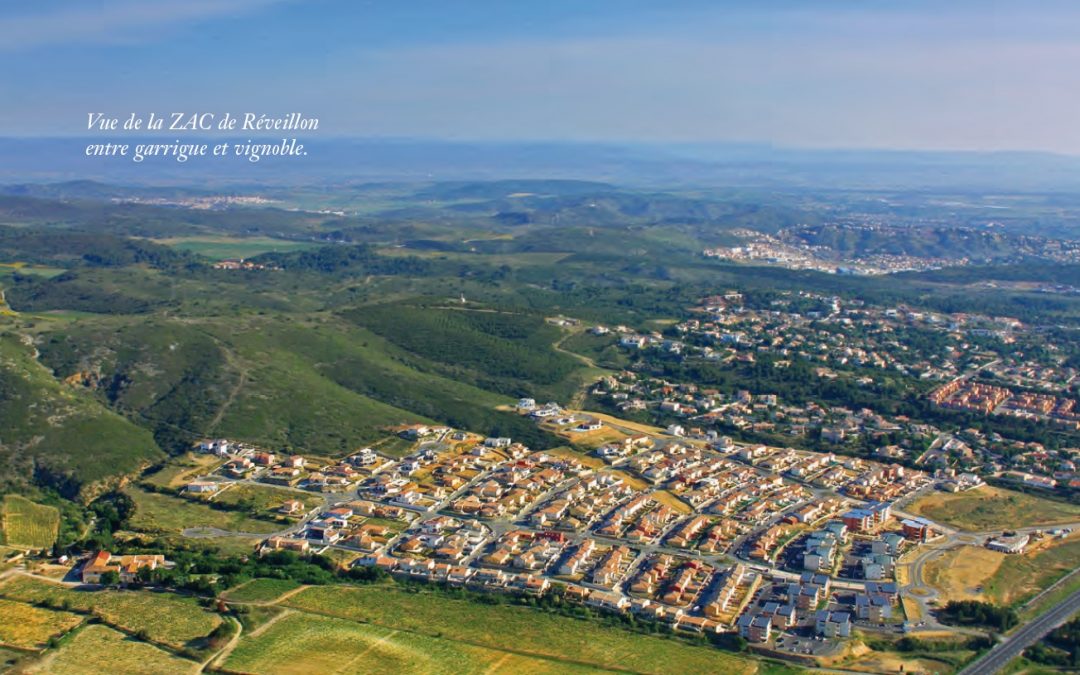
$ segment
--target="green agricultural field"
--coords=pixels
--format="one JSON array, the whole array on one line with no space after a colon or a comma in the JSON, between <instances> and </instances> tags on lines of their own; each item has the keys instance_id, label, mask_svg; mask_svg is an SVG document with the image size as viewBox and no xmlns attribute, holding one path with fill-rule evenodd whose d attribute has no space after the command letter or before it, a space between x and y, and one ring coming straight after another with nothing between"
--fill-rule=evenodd
<instances>
[{"instance_id":1,"label":"green agricultural field","mask_svg":"<svg viewBox=\"0 0 1080 675\"><path fill-rule=\"evenodd\" d=\"M223 530L256 534L267 534L282 529L282 524L252 518L241 512L215 510L205 504L167 494L153 493L134 486L125 489L135 502L135 511L128 525L133 530L155 533L179 533L188 528L215 528Z\"/></svg>"},{"instance_id":2,"label":"green agricultural field","mask_svg":"<svg viewBox=\"0 0 1080 675\"><path fill-rule=\"evenodd\" d=\"M178 249L192 252L216 260L249 258L266 252L287 252L317 248L320 244L313 242L283 240L267 237L252 237L248 238L232 237L177 237L155 240L159 243Z\"/></svg>"},{"instance_id":3,"label":"green agricultural field","mask_svg":"<svg viewBox=\"0 0 1080 675\"><path fill-rule=\"evenodd\" d=\"M0 599L0 615L3 619L0 623L0 644L25 649L42 649L50 638L61 636L82 623L83 617L73 613L36 607L25 603Z\"/></svg>"},{"instance_id":4,"label":"green agricultural field","mask_svg":"<svg viewBox=\"0 0 1080 675\"><path fill-rule=\"evenodd\" d=\"M555 663L501 651L389 628L303 613L292 613L266 626L261 633L243 637L224 665L229 670L256 673L362 673L374 675L406 673L458 674L503 672L508 673L583 672L589 669L565 662Z\"/></svg>"},{"instance_id":5,"label":"green agricultural field","mask_svg":"<svg viewBox=\"0 0 1080 675\"><path fill-rule=\"evenodd\" d=\"M935 492L919 499L907 507L911 512L963 530L972 531L986 531L1028 526L1049 525L1060 523L1080 522L1080 506L1043 498L1011 490L989 486L983 486L956 494Z\"/></svg>"},{"instance_id":6,"label":"green agricultural field","mask_svg":"<svg viewBox=\"0 0 1080 675\"><path fill-rule=\"evenodd\" d=\"M290 579L277 579L259 578L245 583L226 592L225 597L229 602L258 603L270 603L276 600L284 594L299 588L300 584Z\"/></svg>"},{"instance_id":7,"label":"green agricultural field","mask_svg":"<svg viewBox=\"0 0 1080 675\"><path fill-rule=\"evenodd\" d=\"M107 623L132 632L145 631L148 639L166 644L178 649L208 635L222 622L218 616L201 608L194 599L167 594L142 591L94 591L74 590L61 585L23 576L13 578L0 585L0 596L23 602L50 602L58 605L65 603L74 611L91 613Z\"/></svg>"},{"instance_id":8,"label":"green agricultural field","mask_svg":"<svg viewBox=\"0 0 1080 675\"><path fill-rule=\"evenodd\" d=\"M241 623L243 632L249 633L257 629L261 626L273 620L284 612L289 611L273 605L246 605L239 612L237 618Z\"/></svg>"},{"instance_id":9,"label":"green agricultural field","mask_svg":"<svg viewBox=\"0 0 1080 675\"><path fill-rule=\"evenodd\" d=\"M625 669L645 673L696 672L754 673L757 662L711 648L697 647L659 637L640 635L590 622L542 613L524 607L485 605L432 593L411 593L387 587L356 588L334 587L313 587L291 597L284 603L288 606L375 624L383 628L410 631L497 649L513 649L516 653L558 660L570 660L603 668Z\"/></svg>"},{"instance_id":10,"label":"green agricultural field","mask_svg":"<svg viewBox=\"0 0 1080 675\"><path fill-rule=\"evenodd\" d=\"M4 497L0 510L0 543L15 547L24 547L34 549L48 549L56 542L60 518L58 509L51 506L37 504L19 495L10 494Z\"/></svg>"},{"instance_id":11,"label":"green agricultural field","mask_svg":"<svg viewBox=\"0 0 1080 675\"><path fill-rule=\"evenodd\" d=\"M599 673L616 672L592 666L551 659L551 660L530 657L511 653L507 653L486 672L493 673L501 673L505 675L556 675L582 673Z\"/></svg>"},{"instance_id":12,"label":"green agricultural field","mask_svg":"<svg viewBox=\"0 0 1080 675\"><path fill-rule=\"evenodd\" d=\"M198 664L173 655L166 651L102 625L88 625L60 647L58 651L47 655L37 663L28 667L26 673L47 673L51 675L97 675L101 673L138 673L142 675L169 675L198 672Z\"/></svg>"}]
</instances>

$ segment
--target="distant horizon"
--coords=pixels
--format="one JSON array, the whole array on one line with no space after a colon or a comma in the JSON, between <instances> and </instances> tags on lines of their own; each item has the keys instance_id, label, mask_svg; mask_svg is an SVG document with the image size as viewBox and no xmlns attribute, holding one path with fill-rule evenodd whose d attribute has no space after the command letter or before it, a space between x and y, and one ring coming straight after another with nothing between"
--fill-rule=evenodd
<instances>
[{"instance_id":1,"label":"distant horizon","mask_svg":"<svg viewBox=\"0 0 1080 675\"><path fill-rule=\"evenodd\" d=\"M141 162L132 161L138 143L172 145L177 135L112 136L111 141L129 143L129 157L86 157L85 144L105 141L103 136L71 136L0 137L0 184L12 185L91 180L113 185L174 185L178 186L295 185L414 181L578 180L603 182L628 187L667 189L755 188L776 189L974 190L998 193L1056 192L1080 193L1080 157L1044 151L1000 150L996 151L839 148L792 148L763 143L620 143L609 141L481 139L477 140L354 136L299 138L308 154L301 157L266 157L254 163L242 157L191 156L186 162L150 154ZM181 143L245 143L281 145L281 136L183 136Z\"/></svg>"},{"instance_id":2,"label":"distant horizon","mask_svg":"<svg viewBox=\"0 0 1080 675\"><path fill-rule=\"evenodd\" d=\"M617 148L666 149L737 149L802 153L850 153L912 155L924 154L985 156L1000 155L1025 155L1080 159L1080 151L1073 152L1035 148L999 148L975 149L952 147L897 147L866 145L855 146L782 144L764 140L714 140L676 141L605 138L557 138L527 137L507 138L367 135L359 134L321 134L317 132L271 132L244 134L218 132L195 135L171 133L166 131L123 135L116 132L103 132L96 134L85 132L69 133L0 134L0 141L84 141L115 142L149 140L165 141L169 139L184 141L249 138L265 140L285 136L296 137L314 144L325 144L337 142L367 142L378 143L511 146L516 145L557 146L587 146Z\"/></svg>"}]
</instances>

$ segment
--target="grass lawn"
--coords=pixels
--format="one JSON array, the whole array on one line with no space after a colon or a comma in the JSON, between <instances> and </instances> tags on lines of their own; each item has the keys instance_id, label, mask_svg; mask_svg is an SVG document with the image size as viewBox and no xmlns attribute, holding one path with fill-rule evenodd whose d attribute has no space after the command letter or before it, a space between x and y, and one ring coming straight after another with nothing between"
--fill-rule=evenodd
<instances>
[{"instance_id":1,"label":"grass lawn","mask_svg":"<svg viewBox=\"0 0 1080 675\"><path fill-rule=\"evenodd\" d=\"M168 652L102 625L88 625L67 641L56 651L28 668L26 672L62 675L113 673L138 673L144 675L168 675L198 672L198 664L173 655Z\"/></svg>"},{"instance_id":2,"label":"grass lawn","mask_svg":"<svg viewBox=\"0 0 1080 675\"><path fill-rule=\"evenodd\" d=\"M2 523L0 543L12 546L36 549L45 549L51 547L56 541L59 525L59 511L54 507L37 504L19 495L9 494L4 497L2 507Z\"/></svg>"},{"instance_id":3,"label":"grass lawn","mask_svg":"<svg viewBox=\"0 0 1080 675\"><path fill-rule=\"evenodd\" d=\"M190 251L216 260L236 258L247 258L268 252L288 252L316 248L320 245L315 242L292 241L265 237L236 238L230 237L209 237L180 237L157 240L158 242L178 249Z\"/></svg>"},{"instance_id":4,"label":"grass lawn","mask_svg":"<svg viewBox=\"0 0 1080 675\"><path fill-rule=\"evenodd\" d=\"M616 628L609 628L590 622L552 615L522 607L485 605L431 593L411 593L385 587L355 588L333 587L313 587L289 598L284 604L293 607L373 623L385 628L408 630L495 649L512 649L519 653L559 659L569 659L603 668L618 668L647 673L692 672L754 673L757 662L711 648L697 647L669 639L635 634Z\"/></svg>"},{"instance_id":5,"label":"grass lawn","mask_svg":"<svg viewBox=\"0 0 1080 675\"><path fill-rule=\"evenodd\" d=\"M238 602L263 602L270 603L286 593L300 587L299 583L290 579L277 579L259 578L236 587L226 592L225 596L227 600Z\"/></svg>"},{"instance_id":6,"label":"grass lawn","mask_svg":"<svg viewBox=\"0 0 1080 675\"><path fill-rule=\"evenodd\" d=\"M49 600L55 603L67 602L71 610L91 613L108 623L130 631L145 631L148 638L180 649L190 642L206 636L222 622L218 616L201 608L194 599L168 594L143 591L94 591L74 590L67 587L19 575L0 585L0 595L10 599L26 602Z\"/></svg>"},{"instance_id":7,"label":"grass lawn","mask_svg":"<svg viewBox=\"0 0 1080 675\"><path fill-rule=\"evenodd\" d=\"M0 617L4 617L0 624L0 643L13 647L33 649L43 648L50 637L62 635L79 625L84 620L81 616L72 613L41 608L19 602L0 599Z\"/></svg>"},{"instance_id":8,"label":"grass lawn","mask_svg":"<svg viewBox=\"0 0 1080 675\"><path fill-rule=\"evenodd\" d=\"M241 512L220 511L215 510L204 504L165 494L152 493L132 485L124 490L135 502L136 508L129 524L132 529L146 532L163 533L178 533L187 528L208 527L237 532L244 532L258 534L268 534L283 528L282 524L252 518Z\"/></svg>"},{"instance_id":9,"label":"grass lawn","mask_svg":"<svg viewBox=\"0 0 1080 675\"><path fill-rule=\"evenodd\" d=\"M992 486L982 486L965 492L953 493L934 492L916 501L908 507L911 512L962 530L973 531L987 531L1029 526L1049 525L1061 523L1080 522L1080 506L1069 504Z\"/></svg>"},{"instance_id":10,"label":"grass lawn","mask_svg":"<svg viewBox=\"0 0 1080 675\"><path fill-rule=\"evenodd\" d=\"M508 673L579 672L587 670L563 663L554 663L448 640L340 619L297 612L285 616L266 627L261 633L245 636L223 665L230 670L255 673L355 673L396 675L400 673L453 674L504 672Z\"/></svg>"}]
</instances>

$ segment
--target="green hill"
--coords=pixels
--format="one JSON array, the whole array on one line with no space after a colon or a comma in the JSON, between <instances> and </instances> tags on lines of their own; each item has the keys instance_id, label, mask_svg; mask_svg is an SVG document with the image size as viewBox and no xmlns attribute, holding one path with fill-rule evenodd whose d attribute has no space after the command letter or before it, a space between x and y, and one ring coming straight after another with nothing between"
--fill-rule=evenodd
<instances>
[{"instance_id":1,"label":"green hill","mask_svg":"<svg viewBox=\"0 0 1080 675\"><path fill-rule=\"evenodd\" d=\"M79 376L95 398L152 430L160 446L177 453L205 435L223 436L279 448L291 448L332 455L343 454L386 435L388 427L413 422L438 421L483 432L508 434L541 446L550 441L525 419L494 409L513 400L469 381L485 379L478 371L446 370L443 364L412 354L374 333L330 314L306 316L256 315L193 319L113 317L83 319L55 332L41 344L42 359L62 377Z\"/></svg>"},{"instance_id":2,"label":"green hill","mask_svg":"<svg viewBox=\"0 0 1080 675\"><path fill-rule=\"evenodd\" d=\"M502 313L491 310L448 307L415 307L395 305L380 305L349 311L345 316L417 356L435 364L449 374L516 397L563 382L578 366L578 362L569 356L553 351L551 345L562 335L558 328L546 324L542 318L534 315Z\"/></svg>"},{"instance_id":3,"label":"green hill","mask_svg":"<svg viewBox=\"0 0 1080 675\"><path fill-rule=\"evenodd\" d=\"M7 333L0 340L0 430L0 458L5 468L0 480L12 487L35 480L53 485L66 495L74 496L109 477L133 471L163 455L149 432L134 425L87 394L57 380L33 356L32 349Z\"/></svg>"}]
</instances>

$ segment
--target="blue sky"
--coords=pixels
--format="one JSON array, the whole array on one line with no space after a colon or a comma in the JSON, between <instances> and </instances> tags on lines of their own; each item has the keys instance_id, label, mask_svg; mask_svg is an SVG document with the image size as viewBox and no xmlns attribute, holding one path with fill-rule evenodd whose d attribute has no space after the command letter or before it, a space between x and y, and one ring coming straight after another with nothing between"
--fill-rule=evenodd
<instances>
[{"instance_id":1,"label":"blue sky","mask_svg":"<svg viewBox=\"0 0 1080 675\"><path fill-rule=\"evenodd\" d=\"M0 9L0 135L84 134L87 112L299 112L322 119L322 135L464 139L686 142L705 141L766 142L784 146L925 149L1036 149L1080 155L1080 2L785 1L723 2L612 0L500 0L50 0Z\"/></svg>"}]
</instances>

